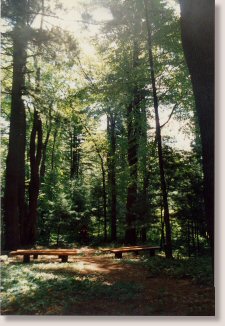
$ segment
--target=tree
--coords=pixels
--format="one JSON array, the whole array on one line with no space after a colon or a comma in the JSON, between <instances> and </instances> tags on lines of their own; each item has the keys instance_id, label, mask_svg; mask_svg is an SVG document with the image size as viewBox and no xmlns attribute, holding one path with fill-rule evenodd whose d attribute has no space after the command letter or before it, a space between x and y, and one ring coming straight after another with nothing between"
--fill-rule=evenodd
<instances>
[{"instance_id":1,"label":"tree","mask_svg":"<svg viewBox=\"0 0 225 326\"><path fill-rule=\"evenodd\" d=\"M164 0L101 0L85 1L86 14L81 15L81 27L84 18L86 28L82 36L82 46L78 47L79 33L76 39L61 27L48 27L57 22L62 9L59 5L49 14L45 8L47 0L36 1L37 7L33 7L33 1L28 1L30 10L23 12L19 1L4 1L3 12L13 29L19 28L21 41L17 46L26 55L18 74L14 78L20 76L20 101L12 96L13 109L10 113L11 97L10 88L15 86L9 73L4 68L3 111L6 126L3 147L6 154L8 146L7 125L12 118L10 133L17 132L18 119L14 116L20 111L26 124L20 127L23 143L14 137L17 147L12 149L12 134L9 143L10 166L7 160L7 169L16 167L15 181L6 174L6 187L3 191L9 204L9 191L18 190L12 203L16 208L12 219L8 212L6 228L7 238L15 233L16 248L20 245L66 245L82 240L80 231L88 230L89 240L124 242L131 244L138 242L167 245L166 256L172 257L171 241L175 250L180 246L183 253L194 254L205 242L205 226L202 208L202 171L200 167L201 156L191 148L188 152L176 150L176 145L168 134L172 125L185 121L184 129L190 132L191 137L196 134L196 144L198 144L199 129L194 124L193 108L194 104L191 83L180 40L180 20ZM4 43L4 66L10 69L8 64L13 52L13 44L9 37L14 32L5 32L8 43ZM94 20L96 8L103 5L111 14L111 19L100 22ZM85 37L95 45L95 51L85 52ZM19 7L23 16L30 15L30 21L13 18ZM26 208L26 214L17 213L22 202ZM12 154L21 160L12 163ZM40 18L41 28L34 28ZM32 26L32 20L38 12L38 16ZM19 63L18 54L12 59ZM100 32L94 37L97 28Z\"/></svg>"},{"instance_id":2,"label":"tree","mask_svg":"<svg viewBox=\"0 0 225 326\"><path fill-rule=\"evenodd\" d=\"M172 257L171 227L170 224L170 220L168 200L167 186L166 183L164 167L164 162L162 148L161 131L159 115L159 107L158 109L159 104L156 85L154 70L154 61L152 47L152 39L151 24L149 18L149 11L148 4L147 0L145 0L146 21L148 38L149 65L151 81L155 114L156 132L156 138L158 149L159 168L160 172L161 187L163 202L164 214L164 218L166 230L166 239L165 250L167 259Z\"/></svg>"},{"instance_id":3,"label":"tree","mask_svg":"<svg viewBox=\"0 0 225 326\"><path fill-rule=\"evenodd\" d=\"M107 127L108 145L109 149L108 150L108 181L109 193L108 197L111 216L111 240L114 241L117 239L117 202L116 179L116 114L112 111L114 110L109 109L107 113Z\"/></svg>"},{"instance_id":4,"label":"tree","mask_svg":"<svg viewBox=\"0 0 225 326\"><path fill-rule=\"evenodd\" d=\"M194 1L180 0L181 12L181 31L184 53L191 76L196 106L196 111L200 129L202 149L204 180L204 197L206 216L213 260L214 258L214 22L215 4L213 0L198 0Z\"/></svg>"},{"instance_id":5,"label":"tree","mask_svg":"<svg viewBox=\"0 0 225 326\"><path fill-rule=\"evenodd\" d=\"M37 230L38 214L37 210L38 206L38 198L40 186L40 166L42 154L42 147L43 137L42 122L39 115L35 109L34 113L33 124L30 139L30 167L31 173L29 187L29 203L28 210L27 223L25 227L24 225L25 231L25 235L23 241L23 245L34 245L37 238Z\"/></svg>"},{"instance_id":6,"label":"tree","mask_svg":"<svg viewBox=\"0 0 225 326\"><path fill-rule=\"evenodd\" d=\"M9 141L6 169L4 204L5 238L5 248L10 249L17 248L20 244L23 233L23 228L25 217L25 158L26 136L26 117L25 108L23 100L23 96L25 92L25 79L27 55L27 46L31 36L31 30L30 26L33 20L34 16L32 12L34 8L38 11L38 2L23 0L17 2L9 0L2 3L2 16L6 19L13 25L13 29L10 33L13 45L13 69L11 107Z\"/></svg>"}]
</instances>

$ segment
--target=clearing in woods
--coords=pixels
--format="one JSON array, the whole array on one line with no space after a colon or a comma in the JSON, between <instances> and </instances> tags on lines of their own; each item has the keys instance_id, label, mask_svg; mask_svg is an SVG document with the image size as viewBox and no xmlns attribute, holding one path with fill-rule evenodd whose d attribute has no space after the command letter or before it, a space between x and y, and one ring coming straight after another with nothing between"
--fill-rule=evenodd
<instances>
[{"instance_id":1,"label":"clearing in woods","mask_svg":"<svg viewBox=\"0 0 225 326\"><path fill-rule=\"evenodd\" d=\"M128 254L121 260L114 259L114 255L109 253L103 254L93 249L84 247L78 250L78 255L69 257L69 263L61 263L54 257L40 257L29 264L22 264L22 257L15 257L7 259L2 255L2 315L9 315L88 315L140 315L144 316L169 315L198 315L214 316L214 287L210 285L195 284L190 278L186 277L175 278L161 273L151 273L151 269L144 265L142 259ZM150 259L159 259L157 256Z\"/></svg>"}]
</instances>

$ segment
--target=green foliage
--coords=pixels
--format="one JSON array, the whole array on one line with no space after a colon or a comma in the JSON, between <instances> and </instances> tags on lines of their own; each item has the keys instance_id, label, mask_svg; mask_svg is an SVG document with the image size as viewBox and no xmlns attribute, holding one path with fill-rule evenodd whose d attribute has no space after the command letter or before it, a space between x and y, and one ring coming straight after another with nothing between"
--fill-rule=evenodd
<instances>
[{"instance_id":1,"label":"green foliage","mask_svg":"<svg viewBox=\"0 0 225 326\"><path fill-rule=\"evenodd\" d=\"M171 259L167 259L162 256L152 257L148 259L146 257L143 261L145 266L147 266L152 277L155 277L161 275L165 275L171 277L184 279L182 278L189 278L195 283L205 285L213 285L213 279L211 258L206 256L202 257L189 258L184 256L179 255L177 258Z\"/></svg>"},{"instance_id":2,"label":"green foliage","mask_svg":"<svg viewBox=\"0 0 225 326\"><path fill-rule=\"evenodd\" d=\"M5 168L7 161L13 68L13 38L20 40L26 54L25 85L20 85L26 113L26 160L25 164L26 184L26 197L24 206L28 208L28 187L31 175L30 156L30 138L35 109L39 115L43 125L41 167L39 167L40 187L38 202L38 238L36 244L51 247L71 247L85 245L106 245L112 228L113 190L115 195L114 212L116 216L117 238L109 247L123 245L126 226L128 191L130 184L137 184L137 199L134 206L137 242L143 243L142 231L146 232L146 244L157 245L164 243L164 217L156 139L152 89L150 77L145 8L143 0L81 0L82 12L70 10L74 17L80 16L81 23L74 31L64 31L63 26L52 26L52 18L48 19L48 15L63 17L63 8L59 2L33 0L2 0L2 16L5 23L3 37L3 78L2 122L3 126L1 175L5 178ZM147 258L141 257L143 266L148 268L150 277L189 279L198 284L212 286L213 278L210 258L202 255L208 253L208 237L204 210L201 141L194 106L194 100L190 77L185 63L180 36L180 18L165 0L151 0L149 14L152 33L152 51L154 59L154 71L159 104L163 157L175 259L166 259L162 256ZM129 302L129 311L134 314L133 298L137 298L143 290L143 285L123 281L107 282L94 273L82 274L76 270L78 263L56 265L36 263L29 266L9 263L2 266L2 308L5 314L46 314L50 315L80 313L79 306L83 301L87 306L90 301L102 302L119 303L118 314L123 314L123 306ZM189 150L176 149L176 140L168 134L174 125L183 128L183 134L194 139ZM157 302L148 307L147 311L160 313L165 307L167 294L163 286L157 295ZM95 21L94 16L105 7L111 19ZM131 159L136 159L137 174L131 174ZM136 158L128 157L137 145ZM140 262L132 259L128 262L134 265ZM82 227L87 231L85 237L81 234ZM177 297L171 296L176 306ZM126 264L128 259L117 263ZM85 46L90 47L91 51L86 51Z\"/></svg>"},{"instance_id":3,"label":"green foliage","mask_svg":"<svg viewBox=\"0 0 225 326\"><path fill-rule=\"evenodd\" d=\"M27 131L26 188L30 179L29 144L34 108L39 112L43 127L43 148L46 144L45 160L41 153L46 173L42 176L38 201L38 244L69 246L72 242L80 242L80 230L83 225L88 227L89 239L93 244L103 241L104 231L104 194L106 197L106 228L109 235L111 226L111 193L110 176L111 162L115 162L115 177L117 237L119 242L123 242L127 208L127 190L131 182L128 160L128 129L127 108L133 99L136 88L142 99L131 119L135 126L134 131L138 146L137 202L135 208L137 212L135 224L139 240L142 227L146 227L147 241L158 245L162 239L163 214L157 151L155 139L155 126L148 58L147 33L143 1L137 0L110 1L102 0L94 0L83 2L85 9L80 17L89 31L88 40L95 48L94 53L86 53L79 41L79 31L66 31L57 26L46 28L46 24L32 26L27 53L26 82L23 98L26 108ZM164 1L153 0L149 12L151 21L156 83L160 104L160 115L165 113L169 115L176 105L172 118L178 125L180 121L185 121L186 131L191 135L196 134L193 146L189 151L178 151L169 136L163 138L163 152L170 210L172 221L172 235L174 248L182 248L184 254L192 255L203 251L207 244L206 225L203 206L201 157L199 132L193 111L193 97L190 79L184 60L180 37L179 17ZM3 94L3 119L7 127L10 119L12 71L10 65L3 73L3 89L8 94ZM21 4L3 0L3 17L11 25L16 23L12 18L21 19ZM94 24L94 10L105 7L112 19L100 22L97 35L93 37L89 24ZM4 40L4 66L12 63L12 44L6 32ZM115 152L111 158L110 151L112 147L109 122L110 115L114 117L115 129ZM3 160L2 169L5 169L8 143L7 128L3 141ZM32 10L42 12L41 1L29 1ZM54 15L56 10L45 7L45 11ZM105 195L103 190L103 171L105 174ZM168 128L169 123L162 127L162 132ZM62 13L62 8L58 6L57 10ZM44 20L48 21L47 15Z\"/></svg>"}]
</instances>

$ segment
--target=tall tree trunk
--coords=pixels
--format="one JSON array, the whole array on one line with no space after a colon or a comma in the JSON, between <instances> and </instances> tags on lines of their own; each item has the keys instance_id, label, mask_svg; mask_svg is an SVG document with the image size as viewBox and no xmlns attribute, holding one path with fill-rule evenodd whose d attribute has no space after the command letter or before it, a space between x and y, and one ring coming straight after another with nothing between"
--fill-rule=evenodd
<instances>
[{"instance_id":1,"label":"tall tree trunk","mask_svg":"<svg viewBox=\"0 0 225 326\"><path fill-rule=\"evenodd\" d=\"M46 161L47 147L51 131L51 127L49 127L45 140L43 143L42 148L42 157L40 169L40 181L41 183L44 182L45 175L46 169Z\"/></svg>"},{"instance_id":2,"label":"tall tree trunk","mask_svg":"<svg viewBox=\"0 0 225 326\"><path fill-rule=\"evenodd\" d=\"M106 174L104 164L103 158L100 155L101 165L102 179L103 197L103 203L104 221L104 241L108 240L107 239L107 200L106 183Z\"/></svg>"},{"instance_id":3,"label":"tall tree trunk","mask_svg":"<svg viewBox=\"0 0 225 326\"><path fill-rule=\"evenodd\" d=\"M148 171L145 171L143 183L142 196L143 194L142 206L143 204L142 210L141 223L142 223L140 233L140 238L143 243L147 241L147 228L146 228L148 212L148 192L149 176L147 172Z\"/></svg>"},{"instance_id":4,"label":"tall tree trunk","mask_svg":"<svg viewBox=\"0 0 225 326\"><path fill-rule=\"evenodd\" d=\"M100 161L102 177L102 181L103 199L103 206L104 224L104 241L106 241L108 236L107 231L107 198L106 181L106 173L105 169L103 156L101 154L95 142L93 140L96 150L96 151L99 157Z\"/></svg>"},{"instance_id":5,"label":"tall tree trunk","mask_svg":"<svg viewBox=\"0 0 225 326\"><path fill-rule=\"evenodd\" d=\"M187 242L188 254L189 258L191 255L190 240L190 222L188 217L187 224Z\"/></svg>"},{"instance_id":6,"label":"tall tree trunk","mask_svg":"<svg viewBox=\"0 0 225 326\"><path fill-rule=\"evenodd\" d=\"M143 153L141 158L142 162L143 185L142 188L142 199L141 204L142 206L140 210L141 212L140 220L141 222L140 239L142 242L146 242L147 238L147 220L149 211L148 198L149 176L149 174L147 162L147 122L146 109L143 105L141 115L142 113L142 121L141 125L142 127L140 133L141 131L141 144L142 148L141 152Z\"/></svg>"},{"instance_id":7,"label":"tall tree trunk","mask_svg":"<svg viewBox=\"0 0 225 326\"><path fill-rule=\"evenodd\" d=\"M45 140L42 145L42 156L40 168L40 181L41 183L44 182L45 175L46 169L46 164L47 148L51 132L52 128L52 116L53 104L53 100L50 104L49 109L49 121L47 127L46 125L47 132ZM42 0L42 4L44 1Z\"/></svg>"},{"instance_id":8,"label":"tall tree trunk","mask_svg":"<svg viewBox=\"0 0 225 326\"><path fill-rule=\"evenodd\" d=\"M91 137L97 154L100 160L101 170L102 176L102 180L103 198L103 203L104 221L104 239L106 242L107 238L107 199L106 180L106 174L104 162L104 158L94 139L92 137L90 130L85 126L84 126L87 132Z\"/></svg>"},{"instance_id":9,"label":"tall tree trunk","mask_svg":"<svg viewBox=\"0 0 225 326\"><path fill-rule=\"evenodd\" d=\"M140 92L136 86L133 89L133 99L127 107L127 132L128 142L127 155L129 170L129 182L127 190L126 216L126 221L125 242L128 244L136 244L136 232L137 210L137 189L138 167L138 149L139 141L138 137L139 127L138 129L139 124L140 112L139 113L140 108L139 106L142 99ZM138 60L139 50L138 41L134 39L133 48L133 69L137 68L139 64L139 58Z\"/></svg>"},{"instance_id":10,"label":"tall tree trunk","mask_svg":"<svg viewBox=\"0 0 225 326\"><path fill-rule=\"evenodd\" d=\"M161 233L160 244L160 248L162 248L165 242L164 227L163 213L163 209L162 200L160 200L160 215L161 229Z\"/></svg>"},{"instance_id":11,"label":"tall tree trunk","mask_svg":"<svg viewBox=\"0 0 225 326\"><path fill-rule=\"evenodd\" d=\"M192 251L196 257L196 248L195 237L194 222L192 219L191 224L191 230L192 244Z\"/></svg>"},{"instance_id":12,"label":"tall tree trunk","mask_svg":"<svg viewBox=\"0 0 225 326\"><path fill-rule=\"evenodd\" d=\"M71 179L76 178L78 178L79 174L80 155L79 147L80 143L77 133L75 126L74 128L73 126L71 133L70 138L71 136L70 143L71 148L70 159L70 177Z\"/></svg>"},{"instance_id":13,"label":"tall tree trunk","mask_svg":"<svg viewBox=\"0 0 225 326\"><path fill-rule=\"evenodd\" d=\"M196 230L196 234L197 248L197 252L199 255L200 249L199 234L198 224L200 223L198 221L194 222L197 224L195 224Z\"/></svg>"},{"instance_id":14,"label":"tall tree trunk","mask_svg":"<svg viewBox=\"0 0 225 326\"><path fill-rule=\"evenodd\" d=\"M126 211L127 209L126 218L126 225L125 242L128 244L136 244L136 219L137 191L138 164L138 147L137 136L134 124L134 111L137 110L137 106L134 100L127 108L127 117L128 139L128 146L127 153L129 169L129 176L130 178L127 190L127 196Z\"/></svg>"},{"instance_id":15,"label":"tall tree trunk","mask_svg":"<svg viewBox=\"0 0 225 326\"><path fill-rule=\"evenodd\" d=\"M56 128L53 135L53 144L51 154L51 168L52 172L54 170L55 156L55 148L58 131L58 129L56 126Z\"/></svg>"},{"instance_id":16,"label":"tall tree trunk","mask_svg":"<svg viewBox=\"0 0 225 326\"><path fill-rule=\"evenodd\" d=\"M4 207L5 237L5 249L14 249L20 246L21 232L23 235L23 227L25 215L25 157L26 135L26 119L24 103L23 104L22 95L25 84L26 51L27 45L27 41L23 34L23 28L16 26L13 32L13 74L12 89L11 110L10 121L9 142L7 159L6 164L6 173L5 188Z\"/></svg>"},{"instance_id":17,"label":"tall tree trunk","mask_svg":"<svg viewBox=\"0 0 225 326\"><path fill-rule=\"evenodd\" d=\"M40 186L40 171L39 171L41 159L42 147L42 123L37 111L35 109L34 113L33 124L30 140L30 161L31 177L29 187L29 210L27 222L27 227L25 243L24 244L28 245L32 245L35 243L37 236L37 226L38 214L37 210L38 204L38 198Z\"/></svg>"},{"instance_id":18,"label":"tall tree trunk","mask_svg":"<svg viewBox=\"0 0 225 326\"><path fill-rule=\"evenodd\" d=\"M181 10L181 31L183 47L185 56L190 73L192 82L196 106L196 110L199 123L202 146L203 167L204 177L204 198L208 232L210 241L213 264L214 266L214 38L215 2L212 0L197 0L193 1L187 0L180 0Z\"/></svg>"},{"instance_id":19,"label":"tall tree trunk","mask_svg":"<svg viewBox=\"0 0 225 326\"><path fill-rule=\"evenodd\" d=\"M108 169L108 174L109 200L109 204L111 216L111 240L114 241L117 239L117 224L116 203L116 166L115 158L116 150L116 143L115 122L115 115L111 112L108 113L107 122L107 129L109 142Z\"/></svg>"},{"instance_id":20,"label":"tall tree trunk","mask_svg":"<svg viewBox=\"0 0 225 326\"><path fill-rule=\"evenodd\" d=\"M168 200L167 187L165 178L164 165L162 146L161 133L159 116L157 91L155 79L154 66L153 54L152 49L152 39L151 24L149 18L149 13L148 2L149 1L145 0L146 23L147 27L148 41L148 48L149 58L150 74L153 94L154 108L155 113L156 133L156 137L158 150L159 168L160 172L161 188L163 199L164 214L164 218L166 233L166 238L165 251L167 259L172 257L172 246L171 235L170 216L169 211Z\"/></svg>"}]
</instances>

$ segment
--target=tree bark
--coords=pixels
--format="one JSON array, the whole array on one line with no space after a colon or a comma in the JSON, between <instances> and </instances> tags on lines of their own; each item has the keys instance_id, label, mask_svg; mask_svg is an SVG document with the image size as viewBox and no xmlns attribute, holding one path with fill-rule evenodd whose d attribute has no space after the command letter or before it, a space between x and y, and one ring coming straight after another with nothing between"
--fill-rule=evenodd
<instances>
[{"instance_id":1,"label":"tree bark","mask_svg":"<svg viewBox=\"0 0 225 326\"><path fill-rule=\"evenodd\" d=\"M137 99L137 93L135 96L136 98L132 102L127 108L127 118L128 140L128 145L127 154L129 169L129 174L130 178L127 190L127 196L126 211L127 209L126 218L126 225L125 242L128 244L136 244L136 231L137 209L137 189L138 167L138 147L137 130L135 124L135 114L138 109L138 105L139 101Z\"/></svg>"},{"instance_id":2,"label":"tree bark","mask_svg":"<svg viewBox=\"0 0 225 326\"><path fill-rule=\"evenodd\" d=\"M160 248L162 248L165 242L164 227L163 213L163 209L162 200L160 202L160 215L161 229L161 233L160 244Z\"/></svg>"},{"instance_id":3,"label":"tree bark","mask_svg":"<svg viewBox=\"0 0 225 326\"><path fill-rule=\"evenodd\" d=\"M180 0L181 12L181 33L184 53L190 73L192 82L196 106L196 111L199 123L201 137L204 179L204 198L208 232L210 241L212 259L214 262L214 28L215 2L212 0L197 0L193 1L187 0Z\"/></svg>"},{"instance_id":4,"label":"tree bark","mask_svg":"<svg viewBox=\"0 0 225 326\"><path fill-rule=\"evenodd\" d=\"M189 258L191 255L190 240L190 222L188 217L187 224L187 242L188 254Z\"/></svg>"},{"instance_id":5,"label":"tree bark","mask_svg":"<svg viewBox=\"0 0 225 326\"><path fill-rule=\"evenodd\" d=\"M71 133L70 138L71 136L70 143L71 148L70 159L71 166L70 169L70 177L71 179L78 178L79 174L80 155L79 147L80 143L78 136L76 132L76 128L74 127L73 126Z\"/></svg>"},{"instance_id":6,"label":"tree bark","mask_svg":"<svg viewBox=\"0 0 225 326\"><path fill-rule=\"evenodd\" d=\"M138 186L137 188L138 170L138 158L139 138L139 134L140 104L143 98L137 86L138 85L134 85L132 93L133 98L131 102L127 107L127 136L128 142L127 155L129 170L129 182L127 190L126 217L126 221L125 242L128 244L136 244L136 236L137 206L137 194ZM138 40L134 39L133 44L133 69L137 68L139 64L139 58L138 58L140 51L139 47Z\"/></svg>"},{"instance_id":7,"label":"tree bark","mask_svg":"<svg viewBox=\"0 0 225 326\"><path fill-rule=\"evenodd\" d=\"M163 200L164 215L164 219L166 232L166 237L165 252L167 258L172 258L172 248L171 233L170 218L168 200L167 188L165 176L164 165L162 146L161 132L159 114L158 106L159 108L158 99L154 69L154 64L152 48L152 39L151 24L149 18L149 13L148 2L149 1L145 0L146 24L147 25L148 43L149 62L150 70L150 75L152 87L155 116L156 130L156 137L158 150L159 168L160 172L161 188Z\"/></svg>"},{"instance_id":8,"label":"tree bark","mask_svg":"<svg viewBox=\"0 0 225 326\"><path fill-rule=\"evenodd\" d=\"M47 132L45 140L42 145L42 156L40 170L40 181L41 183L44 182L45 175L46 169L46 162L47 148L49 140L50 135L52 130L52 116L53 104L53 100L50 104L49 109L49 121L47 127L46 125ZM44 2L43 0L42 3Z\"/></svg>"},{"instance_id":9,"label":"tree bark","mask_svg":"<svg viewBox=\"0 0 225 326\"><path fill-rule=\"evenodd\" d=\"M30 163L31 175L29 187L29 211L27 221L27 227L26 232L25 245L33 245L37 238L37 228L38 214L37 210L38 204L38 198L40 186L40 166L42 150L42 123L37 111L35 109L34 113L33 124L30 140Z\"/></svg>"},{"instance_id":10,"label":"tree bark","mask_svg":"<svg viewBox=\"0 0 225 326\"><path fill-rule=\"evenodd\" d=\"M103 198L103 203L104 221L104 241L108 240L107 239L107 200L106 183L106 173L105 171L103 158L99 155L101 163L102 180Z\"/></svg>"},{"instance_id":11,"label":"tree bark","mask_svg":"<svg viewBox=\"0 0 225 326\"><path fill-rule=\"evenodd\" d=\"M25 157L26 135L26 118L25 109L22 97L25 81L26 54L27 42L26 37L23 36L23 28L16 26L13 32L13 76L12 87L11 110L10 121L9 142L7 159L6 164L6 173L5 188L4 207L5 237L5 249L17 249L20 245L20 240L23 235L23 228L25 213Z\"/></svg>"},{"instance_id":12,"label":"tree bark","mask_svg":"<svg viewBox=\"0 0 225 326\"><path fill-rule=\"evenodd\" d=\"M115 160L116 150L116 142L115 121L115 115L111 112L109 112L107 117L108 121L107 128L109 143L108 164L108 176L109 198L109 204L111 216L111 240L114 241L117 239L117 224L116 203L116 197L117 199L116 190L116 164Z\"/></svg>"},{"instance_id":13,"label":"tree bark","mask_svg":"<svg viewBox=\"0 0 225 326\"><path fill-rule=\"evenodd\" d=\"M53 135L53 144L51 154L51 168L52 172L54 170L55 158L55 149L56 141L58 133L58 129L56 126L56 128Z\"/></svg>"},{"instance_id":14,"label":"tree bark","mask_svg":"<svg viewBox=\"0 0 225 326\"><path fill-rule=\"evenodd\" d=\"M141 164L143 168L142 169L143 180L142 193L141 191L142 196L140 213L141 213L139 217L141 222L140 239L143 243L146 242L147 238L147 222L149 211L148 198L149 176L149 167L147 163L147 120L146 109L144 105L142 108L141 116L142 114L141 131L141 142L142 150L141 152L143 153L141 157L142 164Z\"/></svg>"},{"instance_id":15,"label":"tree bark","mask_svg":"<svg viewBox=\"0 0 225 326\"><path fill-rule=\"evenodd\" d=\"M44 182L45 175L46 169L46 161L47 147L51 131L51 127L49 127L45 140L43 143L42 148L42 157L40 169L40 181L41 183Z\"/></svg>"}]
</instances>

